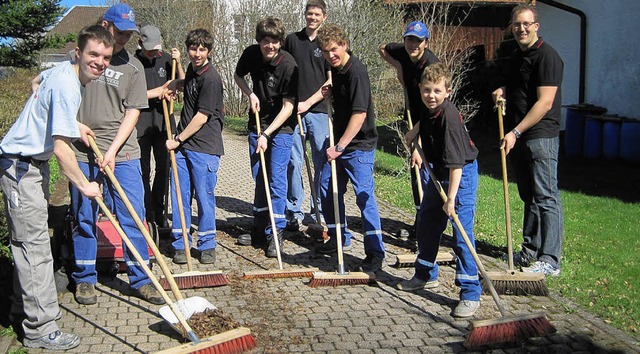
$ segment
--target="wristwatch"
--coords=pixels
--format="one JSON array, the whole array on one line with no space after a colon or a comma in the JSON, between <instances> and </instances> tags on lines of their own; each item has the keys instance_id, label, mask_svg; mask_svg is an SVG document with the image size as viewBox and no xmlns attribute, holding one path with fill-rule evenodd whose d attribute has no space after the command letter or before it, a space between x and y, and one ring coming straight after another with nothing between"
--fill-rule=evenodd
<instances>
[{"instance_id":1,"label":"wristwatch","mask_svg":"<svg viewBox=\"0 0 640 354\"><path fill-rule=\"evenodd\" d=\"M335 150L338 152L344 152L345 148L338 144L335 145Z\"/></svg>"},{"instance_id":2,"label":"wristwatch","mask_svg":"<svg viewBox=\"0 0 640 354\"><path fill-rule=\"evenodd\" d=\"M178 134L176 134L174 138L174 140L178 142L181 146L183 143L182 139L180 139Z\"/></svg>"},{"instance_id":3,"label":"wristwatch","mask_svg":"<svg viewBox=\"0 0 640 354\"><path fill-rule=\"evenodd\" d=\"M514 129L510 132L512 132L516 138L517 139L521 137L522 135L522 133L515 128L512 128Z\"/></svg>"}]
</instances>

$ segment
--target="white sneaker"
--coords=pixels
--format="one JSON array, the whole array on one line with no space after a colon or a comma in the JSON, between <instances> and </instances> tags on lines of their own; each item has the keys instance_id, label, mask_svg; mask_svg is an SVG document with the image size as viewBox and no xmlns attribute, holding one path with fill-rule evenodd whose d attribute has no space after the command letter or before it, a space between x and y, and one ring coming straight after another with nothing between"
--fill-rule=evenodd
<instances>
[{"instance_id":1,"label":"white sneaker","mask_svg":"<svg viewBox=\"0 0 640 354\"><path fill-rule=\"evenodd\" d=\"M531 267L526 267L522 270L526 272L537 273L542 273L546 276L559 276L561 272L559 268L554 266L549 263L542 261L535 261Z\"/></svg>"},{"instance_id":2,"label":"white sneaker","mask_svg":"<svg viewBox=\"0 0 640 354\"><path fill-rule=\"evenodd\" d=\"M460 318L470 317L474 315L480 305L480 301L466 300L461 300L452 313L452 316Z\"/></svg>"},{"instance_id":3,"label":"white sneaker","mask_svg":"<svg viewBox=\"0 0 640 354\"><path fill-rule=\"evenodd\" d=\"M31 348L43 348L47 350L66 350L71 349L77 347L80 343L80 338L74 334L69 333L65 333L58 330L48 335L35 339L31 339L25 338L23 341L23 346Z\"/></svg>"}]
</instances>

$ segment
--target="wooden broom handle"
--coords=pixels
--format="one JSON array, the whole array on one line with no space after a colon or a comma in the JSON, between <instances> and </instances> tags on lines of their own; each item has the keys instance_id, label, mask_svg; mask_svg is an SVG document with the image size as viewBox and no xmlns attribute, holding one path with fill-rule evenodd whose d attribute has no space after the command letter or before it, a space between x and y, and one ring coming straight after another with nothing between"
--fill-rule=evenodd
<instances>
[{"instance_id":1,"label":"wooden broom handle","mask_svg":"<svg viewBox=\"0 0 640 354\"><path fill-rule=\"evenodd\" d=\"M421 205L423 198L423 192L422 181L418 165L414 165L413 170L416 180L419 199ZM408 122L408 126L409 130L413 130L413 126L411 114L409 107L408 94L405 88L404 92L405 98L405 108L407 116ZM411 158L414 149L413 143L409 152ZM419 136L415 144L420 144L420 139Z\"/></svg>"},{"instance_id":2,"label":"wooden broom handle","mask_svg":"<svg viewBox=\"0 0 640 354\"><path fill-rule=\"evenodd\" d=\"M335 159L330 162L331 172L331 178L334 212L334 221L337 247L338 265L338 274L345 274L345 269L343 255L341 222L338 198L339 193L337 179L336 164ZM329 146L332 147L335 145L333 129L333 118L332 107L330 98L327 98L328 125L329 135Z\"/></svg>"},{"instance_id":3,"label":"wooden broom handle","mask_svg":"<svg viewBox=\"0 0 640 354\"><path fill-rule=\"evenodd\" d=\"M507 241L508 264L509 270L514 271L513 248L513 241L510 211L509 189L508 182L507 167L506 154L504 149L499 149L501 157L501 164L503 184L504 205L505 211L505 222ZM498 121L500 144L504 138L504 127L503 118L505 111L506 100L500 98L496 103L498 114Z\"/></svg>"},{"instance_id":4,"label":"wooden broom handle","mask_svg":"<svg viewBox=\"0 0 640 354\"><path fill-rule=\"evenodd\" d=\"M176 74L176 68L178 64L176 59L172 59L172 65L171 76L171 80L175 80ZM171 98L170 101L169 115L173 115L174 111L174 98ZM167 129L168 131L170 130L169 125L167 125Z\"/></svg>"}]
</instances>

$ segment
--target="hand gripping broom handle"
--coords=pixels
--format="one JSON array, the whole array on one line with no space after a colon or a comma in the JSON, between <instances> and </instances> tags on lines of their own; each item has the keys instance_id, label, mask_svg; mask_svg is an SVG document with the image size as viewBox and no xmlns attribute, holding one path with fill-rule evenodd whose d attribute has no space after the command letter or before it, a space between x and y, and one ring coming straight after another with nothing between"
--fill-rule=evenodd
<instances>
[{"instance_id":1,"label":"hand gripping broom handle","mask_svg":"<svg viewBox=\"0 0 640 354\"><path fill-rule=\"evenodd\" d=\"M309 160L306 151L306 146L305 133L303 129L302 121L300 113L297 116L298 127L299 125L300 137L302 142L302 146L303 150L302 150L307 172L309 180L309 184L311 195L313 202L316 219L316 221L319 225L321 219L320 217L319 208L317 204L317 192L315 186Z\"/></svg>"},{"instance_id":2,"label":"hand gripping broom handle","mask_svg":"<svg viewBox=\"0 0 640 354\"><path fill-rule=\"evenodd\" d=\"M174 181L176 197L178 204L177 206L179 214L184 244L185 255L186 255L188 271L192 271L192 261L190 253L190 248L186 223L184 206L182 198L175 154L175 150L170 150L169 153L171 164L171 168L173 172ZM172 139L172 135L170 121L170 115L167 108L167 103L165 99L162 100L165 124L167 133L167 139Z\"/></svg>"},{"instance_id":3,"label":"hand gripping broom handle","mask_svg":"<svg viewBox=\"0 0 640 354\"><path fill-rule=\"evenodd\" d=\"M505 222L507 241L508 264L509 270L514 270L513 249L513 240L511 223L509 194L507 170L506 154L504 149L500 148L502 170L505 217ZM500 144L504 138L503 116L505 112L505 105L506 101L503 99L498 99L497 104Z\"/></svg>"},{"instance_id":4,"label":"hand gripping broom handle","mask_svg":"<svg viewBox=\"0 0 640 354\"><path fill-rule=\"evenodd\" d=\"M271 198L270 188L268 179L267 166L265 161L264 152L263 150L259 149L259 153L264 186L268 207L270 220L272 228L272 235L275 245L279 269L283 271L282 259L279 244L278 233L275 220ZM259 113L255 111L256 128L257 134L259 139L261 133L261 129Z\"/></svg>"},{"instance_id":5,"label":"hand gripping broom handle","mask_svg":"<svg viewBox=\"0 0 640 354\"><path fill-rule=\"evenodd\" d=\"M96 197L95 199L102 211L110 221L133 256L140 265L162 297L169 306L176 317L185 330L192 341L197 344L200 340L199 339L193 330L189 325L179 309L176 303L173 302L152 272L148 265L126 235L118 222L104 203L101 197Z\"/></svg>"},{"instance_id":6,"label":"hand gripping broom handle","mask_svg":"<svg viewBox=\"0 0 640 354\"><path fill-rule=\"evenodd\" d=\"M169 283L176 300L181 300L183 297L161 253L152 237L133 207L126 194L117 180L110 167L107 165L104 170L113 185L120 196L137 226L140 230L148 245L156 256L156 260L162 271ZM103 161L103 156L92 136L88 136L88 140L95 155L98 157L99 161Z\"/></svg>"},{"instance_id":7,"label":"hand gripping broom handle","mask_svg":"<svg viewBox=\"0 0 640 354\"><path fill-rule=\"evenodd\" d=\"M421 203L423 199L423 190L422 181L419 169L419 166L415 165L414 164L413 171L415 175L418 193L419 199L419 203ZM413 126L411 114L409 107L408 94L405 88L404 92L405 100L405 108L407 116L408 122L408 126L409 130L413 130ZM409 150L410 159L414 149L412 145L410 152ZM414 144L419 144L420 142L419 137Z\"/></svg>"},{"instance_id":8,"label":"hand gripping broom handle","mask_svg":"<svg viewBox=\"0 0 640 354\"><path fill-rule=\"evenodd\" d=\"M336 163L335 159L330 162L331 172L331 178L333 198L334 214L334 221L337 247L338 265L338 274L345 275L345 272L342 243L343 245L340 214L338 199L338 188L336 167ZM329 135L329 146L331 147L335 146L333 128L333 118L331 102L330 98L327 98L328 125Z\"/></svg>"},{"instance_id":9,"label":"hand gripping broom handle","mask_svg":"<svg viewBox=\"0 0 640 354\"><path fill-rule=\"evenodd\" d=\"M477 267L488 285L491 294L502 316L506 317L506 312L502 303L478 255L460 221L455 211L451 217L456 225L476 263ZM419 153L422 160L423 164L430 176L430 180L434 183L444 203L447 201L447 196L442 187L435 174L430 167L428 162L421 147L416 145L416 149Z\"/></svg>"}]
</instances>

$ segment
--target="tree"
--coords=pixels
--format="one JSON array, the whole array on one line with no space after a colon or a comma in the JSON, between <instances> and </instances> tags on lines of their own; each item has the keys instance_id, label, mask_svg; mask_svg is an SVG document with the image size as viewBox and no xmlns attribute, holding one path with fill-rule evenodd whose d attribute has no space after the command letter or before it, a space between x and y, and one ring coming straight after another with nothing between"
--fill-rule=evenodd
<instances>
[{"instance_id":1,"label":"tree","mask_svg":"<svg viewBox=\"0 0 640 354\"><path fill-rule=\"evenodd\" d=\"M32 67L36 64L37 54L41 49L54 46L61 41L57 38L45 38L44 34L49 27L55 24L64 11L64 7L60 6L60 0L0 0L0 66Z\"/></svg>"}]
</instances>

